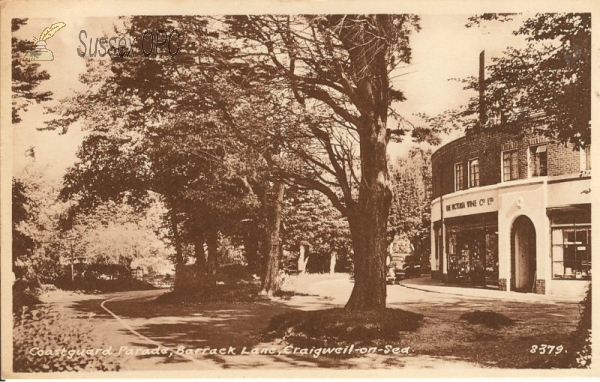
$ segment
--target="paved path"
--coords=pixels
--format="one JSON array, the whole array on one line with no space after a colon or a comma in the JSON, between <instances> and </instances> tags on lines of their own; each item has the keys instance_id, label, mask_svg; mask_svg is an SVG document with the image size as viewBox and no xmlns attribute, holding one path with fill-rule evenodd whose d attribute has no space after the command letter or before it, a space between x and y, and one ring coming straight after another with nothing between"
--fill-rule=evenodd
<instances>
[{"instance_id":1,"label":"paved path","mask_svg":"<svg viewBox=\"0 0 600 382\"><path fill-rule=\"evenodd\" d=\"M489 299L497 299L505 301L533 302L564 303L579 303L583 298L583 296L569 295L544 295L532 293L525 293L501 291L497 290L480 288L472 288L460 286L454 286L437 282L432 282L431 277L424 277L413 279L406 279L401 281L400 285L409 288L429 292L448 294L466 297L477 297Z\"/></svg>"}]
</instances>

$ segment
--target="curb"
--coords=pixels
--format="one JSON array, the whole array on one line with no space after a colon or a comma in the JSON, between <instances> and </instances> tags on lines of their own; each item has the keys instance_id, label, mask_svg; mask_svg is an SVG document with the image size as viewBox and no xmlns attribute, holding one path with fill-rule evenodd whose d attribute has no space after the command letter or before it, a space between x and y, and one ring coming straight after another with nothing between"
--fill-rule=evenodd
<instances>
[{"instance_id":1,"label":"curb","mask_svg":"<svg viewBox=\"0 0 600 382\"><path fill-rule=\"evenodd\" d=\"M480 296L471 294L459 293L453 291L439 290L435 290L439 287L425 288L421 287L417 284L409 284L401 283L397 284L405 288L410 289L422 291L431 293L446 294L458 296L471 298L486 299L492 299L515 302L528 302L550 304L562 303L563 304L579 304L579 301L566 300L558 298L554 299L547 297L543 297L538 300L534 300L514 298L514 296L508 295L506 297L502 296L496 296L492 295L488 296Z\"/></svg>"}]
</instances>

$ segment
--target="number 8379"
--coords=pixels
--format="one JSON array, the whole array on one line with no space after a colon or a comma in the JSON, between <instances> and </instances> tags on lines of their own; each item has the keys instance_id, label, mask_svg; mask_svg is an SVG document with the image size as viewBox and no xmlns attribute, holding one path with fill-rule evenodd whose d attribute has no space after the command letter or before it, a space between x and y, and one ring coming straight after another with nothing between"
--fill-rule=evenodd
<instances>
[{"instance_id":1,"label":"number 8379","mask_svg":"<svg viewBox=\"0 0 600 382\"><path fill-rule=\"evenodd\" d=\"M539 345L532 345L530 351L530 353L535 354L545 354L549 355L554 354L556 355L561 353L565 351L563 345L557 345L559 346L545 344L541 344Z\"/></svg>"}]
</instances>

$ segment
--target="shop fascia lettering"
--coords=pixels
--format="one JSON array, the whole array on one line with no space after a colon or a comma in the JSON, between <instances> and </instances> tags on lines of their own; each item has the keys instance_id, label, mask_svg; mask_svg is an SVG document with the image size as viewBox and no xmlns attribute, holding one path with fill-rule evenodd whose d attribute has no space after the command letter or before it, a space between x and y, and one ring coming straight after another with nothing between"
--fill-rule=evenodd
<instances>
[{"instance_id":1,"label":"shop fascia lettering","mask_svg":"<svg viewBox=\"0 0 600 382\"><path fill-rule=\"evenodd\" d=\"M483 198L470 200L446 205L446 211L458 210L459 209L472 208L481 207L487 205L491 205L495 202L493 197L489 197L487 198Z\"/></svg>"}]
</instances>

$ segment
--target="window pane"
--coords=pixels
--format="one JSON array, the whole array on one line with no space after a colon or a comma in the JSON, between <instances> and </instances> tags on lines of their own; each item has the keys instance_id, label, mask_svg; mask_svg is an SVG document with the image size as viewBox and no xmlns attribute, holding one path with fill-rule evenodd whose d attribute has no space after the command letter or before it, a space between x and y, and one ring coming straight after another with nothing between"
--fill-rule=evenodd
<instances>
[{"instance_id":1,"label":"window pane","mask_svg":"<svg viewBox=\"0 0 600 382\"><path fill-rule=\"evenodd\" d=\"M478 187L479 185L479 163L478 159L477 159L470 161L470 187Z\"/></svg>"},{"instance_id":2,"label":"window pane","mask_svg":"<svg viewBox=\"0 0 600 382\"><path fill-rule=\"evenodd\" d=\"M581 229L583 230L577 230L575 234L575 239L577 244L586 244L588 243L587 238L587 230L585 229Z\"/></svg>"},{"instance_id":3,"label":"window pane","mask_svg":"<svg viewBox=\"0 0 600 382\"><path fill-rule=\"evenodd\" d=\"M555 245L562 245L563 243L563 230L561 229L553 229L552 232L552 244Z\"/></svg>"},{"instance_id":4,"label":"window pane","mask_svg":"<svg viewBox=\"0 0 600 382\"><path fill-rule=\"evenodd\" d=\"M591 228L570 228L560 229L558 228L552 229L552 256L553 264L552 273L554 278L589 279L591 275Z\"/></svg>"},{"instance_id":5,"label":"window pane","mask_svg":"<svg viewBox=\"0 0 600 382\"><path fill-rule=\"evenodd\" d=\"M547 174L547 152L545 151L538 153L539 159L539 172L540 176L546 176Z\"/></svg>"},{"instance_id":6,"label":"window pane","mask_svg":"<svg viewBox=\"0 0 600 382\"><path fill-rule=\"evenodd\" d=\"M456 164L455 167L455 189L456 191L461 190L464 188L464 170L462 162L461 164Z\"/></svg>"},{"instance_id":7,"label":"window pane","mask_svg":"<svg viewBox=\"0 0 600 382\"><path fill-rule=\"evenodd\" d=\"M503 180L506 181L511 180L518 179L518 153L516 149L512 151L503 153Z\"/></svg>"}]
</instances>

